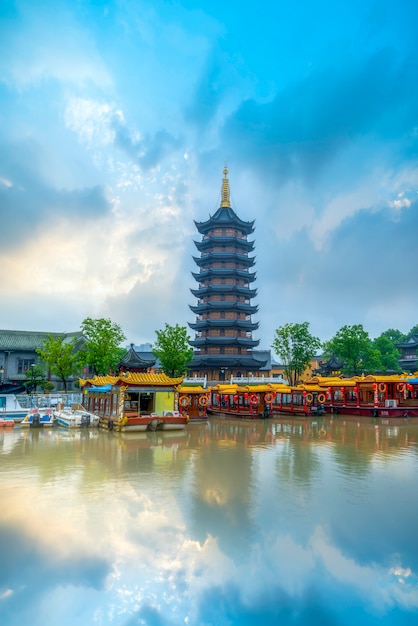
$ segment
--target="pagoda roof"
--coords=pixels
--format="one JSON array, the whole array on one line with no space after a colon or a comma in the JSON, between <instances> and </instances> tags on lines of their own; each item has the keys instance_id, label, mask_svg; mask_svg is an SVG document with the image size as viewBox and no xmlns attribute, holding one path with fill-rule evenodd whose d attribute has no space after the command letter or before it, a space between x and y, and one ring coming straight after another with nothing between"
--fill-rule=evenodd
<instances>
[{"instance_id":1,"label":"pagoda roof","mask_svg":"<svg viewBox=\"0 0 418 626\"><path fill-rule=\"evenodd\" d=\"M260 369L268 361L260 361L250 356L230 355L195 355L192 361L189 365L189 369L206 367L214 369L218 369L235 367L239 367L247 369Z\"/></svg>"},{"instance_id":2,"label":"pagoda roof","mask_svg":"<svg viewBox=\"0 0 418 626\"><path fill-rule=\"evenodd\" d=\"M198 266L201 266L214 261L230 261L232 260L243 264L249 267L253 266L255 262L255 257L249 257L248 255L237 252L233 252L221 251L217 252L211 251L204 254L200 257L192 257Z\"/></svg>"},{"instance_id":3,"label":"pagoda roof","mask_svg":"<svg viewBox=\"0 0 418 626\"><path fill-rule=\"evenodd\" d=\"M249 314L258 313L258 306L256 305L253 306L246 303L225 301L212 301L198 304L196 306L190 305L189 306L193 313L199 314L203 312L209 311L210 309L219 310L234 310L243 312Z\"/></svg>"},{"instance_id":4,"label":"pagoda roof","mask_svg":"<svg viewBox=\"0 0 418 626\"><path fill-rule=\"evenodd\" d=\"M229 293L235 293L246 296L253 299L257 294L257 289L250 289L246 287L238 285L230 285L225 284L221 285L205 285L196 289L190 289L191 293L197 297L201 297L213 293Z\"/></svg>"},{"instance_id":5,"label":"pagoda roof","mask_svg":"<svg viewBox=\"0 0 418 626\"><path fill-rule=\"evenodd\" d=\"M230 194L228 174L228 169L225 164L223 172L224 176L222 183L221 196L221 201L220 206L213 216L210 216L209 220L202 222L195 221L196 228L201 234L205 234L218 226L224 227L229 226L246 233L248 235L254 231L254 220L250 222L246 222L240 219L232 208L230 202Z\"/></svg>"},{"instance_id":6,"label":"pagoda roof","mask_svg":"<svg viewBox=\"0 0 418 626\"><path fill-rule=\"evenodd\" d=\"M218 277L222 278L225 277L241 278L247 282L253 282L256 278L256 272L251 273L246 270L239 269L233 268L206 268L202 271L198 273L191 273L197 282L203 282L209 278Z\"/></svg>"},{"instance_id":7,"label":"pagoda roof","mask_svg":"<svg viewBox=\"0 0 418 626\"><path fill-rule=\"evenodd\" d=\"M229 355L222 359L220 359L220 355L207 354L209 355L196 356L189 365L190 369L207 367L214 369L221 369L227 367L241 367L247 369L259 369L265 364L249 356Z\"/></svg>"},{"instance_id":8,"label":"pagoda roof","mask_svg":"<svg viewBox=\"0 0 418 626\"><path fill-rule=\"evenodd\" d=\"M249 252L253 250L255 245L254 241L249 241L241 237L225 236L212 236L203 238L201 241L193 241L198 250L201 251L216 245L234 245L245 250Z\"/></svg>"},{"instance_id":9,"label":"pagoda roof","mask_svg":"<svg viewBox=\"0 0 418 626\"><path fill-rule=\"evenodd\" d=\"M243 337L216 336L218 337L201 337L194 340L189 340L189 344L196 347L209 346L235 346L255 347L259 345L259 340L255 340L251 338Z\"/></svg>"},{"instance_id":10,"label":"pagoda roof","mask_svg":"<svg viewBox=\"0 0 418 626\"><path fill-rule=\"evenodd\" d=\"M233 209L230 207L220 207L207 221L201 222L195 221L196 228L201 234L205 234L212 230L218 226L224 227L229 226L237 229L248 234L254 233L254 226L255 220L246 222L240 219Z\"/></svg>"},{"instance_id":11,"label":"pagoda roof","mask_svg":"<svg viewBox=\"0 0 418 626\"><path fill-rule=\"evenodd\" d=\"M259 326L259 322L253 322L249 320L220 319L219 319L214 320L199 320L193 323L188 323L189 327L195 330L199 330L210 327L213 328L237 328L249 330L256 330Z\"/></svg>"}]
</instances>

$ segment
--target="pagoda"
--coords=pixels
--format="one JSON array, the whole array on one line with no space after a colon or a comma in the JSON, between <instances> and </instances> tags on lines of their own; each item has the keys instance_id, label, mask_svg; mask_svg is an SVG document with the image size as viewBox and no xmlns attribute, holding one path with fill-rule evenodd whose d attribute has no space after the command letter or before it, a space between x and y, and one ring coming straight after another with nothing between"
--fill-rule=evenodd
<instances>
[{"instance_id":1,"label":"pagoda","mask_svg":"<svg viewBox=\"0 0 418 626\"><path fill-rule=\"evenodd\" d=\"M243 377L254 375L267 362L255 358L251 350L259 344L259 340L253 340L252 332L258 328L258 322L253 322L251 316L258 312L258 307L251 304L251 299L256 296L257 290L252 286L257 275L249 270L255 265L255 258L248 255L254 248L254 242L247 239L254 231L254 221L246 222L240 219L231 207L228 170L225 165L221 193L221 201L219 209L205 222L195 222L196 228L202 236L201 241L195 241L196 248L201 255L193 258L200 271L192 274L198 284L197 289L191 289L192 294L197 298L197 305L189 307L197 315L195 323L189 323L190 328L195 331L195 339L190 341L190 345L196 350L189 368L196 376L206 376L208 380L225 380L232 376Z\"/></svg>"}]
</instances>

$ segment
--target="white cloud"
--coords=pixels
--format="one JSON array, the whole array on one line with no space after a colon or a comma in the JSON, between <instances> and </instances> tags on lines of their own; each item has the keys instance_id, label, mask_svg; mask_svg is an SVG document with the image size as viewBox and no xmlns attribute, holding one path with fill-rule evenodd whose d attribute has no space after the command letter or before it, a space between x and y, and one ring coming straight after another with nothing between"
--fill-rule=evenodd
<instances>
[{"instance_id":1,"label":"white cloud","mask_svg":"<svg viewBox=\"0 0 418 626\"><path fill-rule=\"evenodd\" d=\"M2 49L8 53L0 55L0 74L5 82L18 89L25 89L49 78L63 84L84 85L88 83L108 88L112 83L111 77L96 49L94 41L81 24L77 22L72 11L67 10L58 3L51 7L46 21L44 13L38 10L38 4L21 2L18 6L19 14L16 20L18 28L4 29L2 35Z\"/></svg>"},{"instance_id":2,"label":"white cloud","mask_svg":"<svg viewBox=\"0 0 418 626\"><path fill-rule=\"evenodd\" d=\"M68 128L77 134L81 140L91 146L95 147L99 146L103 147L113 143L115 139L115 130L112 123L116 120L122 123L124 122L123 112L107 102L101 102L88 98L74 97L69 99L65 112L65 123Z\"/></svg>"}]
</instances>

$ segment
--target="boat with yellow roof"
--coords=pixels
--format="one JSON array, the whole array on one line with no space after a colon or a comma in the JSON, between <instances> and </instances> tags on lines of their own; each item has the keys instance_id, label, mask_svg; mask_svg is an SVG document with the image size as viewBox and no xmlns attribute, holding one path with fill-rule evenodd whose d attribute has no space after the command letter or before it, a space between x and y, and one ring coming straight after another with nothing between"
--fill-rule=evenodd
<instances>
[{"instance_id":1,"label":"boat with yellow roof","mask_svg":"<svg viewBox=\"0 0 418 626\"><path fill-rule=\"evenodd\" d=\"M89 411L99 416L99 425L110 430L125 432L181 430L185 428L189 420L188 414L179 412L178 407L179 387L183 378L170 378L164 374L144 372L122 372L114 376L96 376L90 379L80 379L80 385L83 389L84 404Z\"/></svg>"},{"instance_id":2,"label":"boat with yellow roof","mask_svg":"<svg viewBox=\"0 0 418 626\"><path fill-rule=\"evenodd\" d=\"M273 383L257 385L219 384L211 388L209 406L208 410L211 414L252 419L258 419L278 415L320 416L326 413L347 415L392 418L401 418L418 417L418 373L412 376L404 375L365 375L349 378L316 376L297 386Z\"/></svg>"},{"instance_id":3,"label":"boat with yellow roof","mask_svg":"<svg viewBox=\"0 0 418 626\"><path fill-rule=\"evenodd\" d=\"M285 387L289 389L286 385L275 385L270 383L239 385L238 383L224 384L220 383L210 389L210 398L208 410L209 414L224 416L230 416L236 418L257 419L266 418L271 415L272 404L276 387Z\"/></svg>"},{"instance_id":4,"label":"boat with yellow roof","mask_svg":"<svg viewBox=\"0 0 418 626\"><path fill-rule=\"evenodd\" d=\"M178 389L179 396L178 403L180 413L188 415L191 422L206 421L207 419L207 411L209 403L209 394L208 390L200 385L186 384L181 384Z\"/></svg>"},{"instance_id":5,"label":"boat with yellow roof","mask_svg":"<svg viewBox=\"0 0 418 626\"><path fill-rule=\"evenodd\" d=\"M320 406L326 413L379 417L403 418L418 417L418 375L410 376L406 374L396 375L364 375L349 378L331 377L314 377L305 383L304 388L305 393L304 402L306 407L315 412Z\"/></svg>"}]
</instances>

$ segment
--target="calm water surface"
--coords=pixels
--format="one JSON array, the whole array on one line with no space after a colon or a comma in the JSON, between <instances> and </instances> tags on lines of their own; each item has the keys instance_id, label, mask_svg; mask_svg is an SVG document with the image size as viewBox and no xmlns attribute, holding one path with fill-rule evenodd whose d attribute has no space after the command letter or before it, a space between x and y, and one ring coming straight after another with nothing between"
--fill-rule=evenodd
<instances>
[{"instance_id":1,"label":"calm water surface","mask_svg":"<svg viewBox=\"0 0 418 626\"><path fill-rule=\"evenodd\" d=\"M205 424L190 424L185 434L133 434L126 436L96 430L72 432L59 429L0 431L0 621L3 626L113 625L117 626L266 624L295 625L418 625L418 425L406 423L382 424L337 419L315 423L298 420L270 420L254 423L214 419Z\"/></svg>"}]
</instances>

